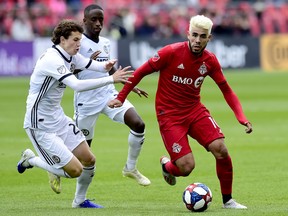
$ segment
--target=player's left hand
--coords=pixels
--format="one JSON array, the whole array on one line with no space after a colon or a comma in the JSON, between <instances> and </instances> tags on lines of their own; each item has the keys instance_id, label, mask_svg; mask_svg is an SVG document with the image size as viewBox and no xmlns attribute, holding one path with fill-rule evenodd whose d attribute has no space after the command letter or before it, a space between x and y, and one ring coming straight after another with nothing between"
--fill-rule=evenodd
<instances>
[{"instance_id":1,"label":"player's left hand","mask_svg":"<svg viewBox=\"0 0 288 216\"><path fill-rule=\"evenodd\" d=\"M253 131L252 124L249 122L248 121L245 125L246 127L245 131L248 135L249 134Z\"/></svg>"},{"instance_id":2,"label":"player's left hand","mask_svg":"<svg viewBox=\"0 0 288 216\"><path fill-rule=\"evenodd\" d=\"M110 108L114 108L121 107L123 105L122 102L117 99L115 99L111 100L109 103L108 101L108 105Z\"/></svg>"},{"instance_id":3,"label":"player's left hand","mask_svg":"<svg viewBox=\"0 0 288 216\"><path fill-rule=\"evenodd\" d=\"M117 59L113 59L108 61L107 61L105 65L105 69L106 71L110 71L116 63L117 61Z\"/></svg>"},{"instance_id":4,"label":"player's left hand","mask_svg":"<svg viewBox=\"0 0 288 216\"><path fill-rule=\"evenodd\" d=\"M101 52L99 49L98 51L94 52L90 57L91 58L89 59L96 60L99 55Z\"/></svg>"},{"instance_id":5,"label":"player's left hand","mask_svg":"<svg viewBox=\"0 0 288 216\"><path fill-rule=\"evenodd\" d=\"M138 94L139 97L145 96L144 97L148 98L148 93L143 90L139 89L138 87L134 87L132 91L137 94Z\"/></svg>"}]
</instances>

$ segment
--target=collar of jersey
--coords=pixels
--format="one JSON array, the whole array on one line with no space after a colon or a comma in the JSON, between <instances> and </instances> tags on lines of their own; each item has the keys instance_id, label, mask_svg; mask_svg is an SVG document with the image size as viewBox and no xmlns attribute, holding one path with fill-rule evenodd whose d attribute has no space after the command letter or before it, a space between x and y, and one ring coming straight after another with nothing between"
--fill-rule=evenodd
<instances>
[{"instance_id":1,"label":"collar of jersey","mask_svg":"<svg viewBox=\"0 0 288 216\"><path fill-rule=\"evenodd\" d=\"M69 63L72 61L72 56L69 55L61 46L57 45L53 45L52 47L57 50L64 59Z\"/></svg>"}]
</instances>

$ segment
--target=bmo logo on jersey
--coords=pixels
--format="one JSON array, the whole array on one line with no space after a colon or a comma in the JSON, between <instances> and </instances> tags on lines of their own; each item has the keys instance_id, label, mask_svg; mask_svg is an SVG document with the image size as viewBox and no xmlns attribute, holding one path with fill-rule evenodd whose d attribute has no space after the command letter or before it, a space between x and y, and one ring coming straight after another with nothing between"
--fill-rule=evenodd
<instances>
[{"instance_id":1,"label":"bmo logo on jersey","mask_svg":"<svg viewBox=\"0 0 288 216\"><path fill-rule=\"evenodd\" d=\"M172 81L173 82L174 82L186 85L194 85L195 89L196 88L200 87L204 80L204 77L200 76L202 77L198 77L194 82L192 78L182 77L174 75L173 74Z\"/></svg>"}]
</instances>

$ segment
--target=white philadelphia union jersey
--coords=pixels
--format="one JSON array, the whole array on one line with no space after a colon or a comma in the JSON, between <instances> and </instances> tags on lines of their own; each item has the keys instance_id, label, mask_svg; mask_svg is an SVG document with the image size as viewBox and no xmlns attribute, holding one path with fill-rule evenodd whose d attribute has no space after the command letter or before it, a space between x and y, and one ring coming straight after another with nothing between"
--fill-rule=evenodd
<instances>
[{"instance_id":1,"label":"white philadelphia union jersey","mask_svg":"<svg viewBox=\"0 0 288 216\"><path fill-rule=\"evenodd\" d=\"M83 92L75 92L74 99L75 112L82 115L91 115L99 112L106 106L108 102L112 98L108 95L119 93L115 90L114 84L110 84L96 89ZM83 33L81 41L81 46L79 52L81 54L85 57L90 58L93 53L100 50L101 52L99 56L95 60L101 62L110 60L110 43L109 39L100 36L98 44L88 38ZM76 75L78 79L84 80L87 79L104 77L109 76L109 73L97 72L85 69Z\"/></svg>"},{"instance_id":2,"label":"white philadelphia union jersey","mask_svg":"<svg viewBox=\"0 0 288 216\"><path fill-rule=\"evenodd\" d=\"M66 85L61 82L67 77L73 75L74 68L83 69L89 66L91 62L90 59L84 58L82 55L78 54L71 56L63 49L58 45L51 48L47 49L45 53L38 59L30 79L30 83L29 94L26 103L26 112L24 122L24 128L32 128L44 130L48 132L55 132L61 130L63 126L70 118L65 115L61 106L61 101Z\"/></svg>"}]
</instances>

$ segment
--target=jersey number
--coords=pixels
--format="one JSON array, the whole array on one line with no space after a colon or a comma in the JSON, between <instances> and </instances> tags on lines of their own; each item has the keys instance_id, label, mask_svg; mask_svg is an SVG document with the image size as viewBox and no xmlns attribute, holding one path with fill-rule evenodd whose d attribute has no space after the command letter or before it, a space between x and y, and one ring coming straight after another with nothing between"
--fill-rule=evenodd
<instances>
[{"instance_id":1,"label":"jersey number","mask_svg":"<svg viewBox=\"0 0 288 216\"><path fill-rule=\"evenodd\" d=\"M80 131L80 129L79 131L75 124L71 123L70 122L69 126L72 126L74 134L77 135Z\"/></svg>"}]
</instances>

